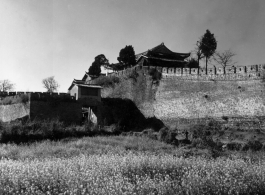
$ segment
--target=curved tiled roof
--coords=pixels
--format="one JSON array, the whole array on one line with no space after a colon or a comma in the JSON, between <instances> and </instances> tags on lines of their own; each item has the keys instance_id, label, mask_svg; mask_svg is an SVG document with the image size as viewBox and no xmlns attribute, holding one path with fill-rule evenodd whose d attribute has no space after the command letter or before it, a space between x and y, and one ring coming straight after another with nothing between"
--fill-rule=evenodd
<instances>
[{"instance_id":1,"label":"curved tiled roof","mask_svg":"<svg viewBox=\"0 0 265 195\"><path fill-rule=\"evenodd\" d=\"M180 59L184 60L186 58L190 56L190 53L180 53L174 52L167 48L164 44L165 43L161 43L161 44L147 51L140 53L136 55L136 61L138 61L139 60L141 56L145 56L150 57L148 56L148 52L150 52L155 53L161 55L161 57L163 58L162 56L165 55L170 55L172 57L180 60Z\"/></svg>"}]
</instances>

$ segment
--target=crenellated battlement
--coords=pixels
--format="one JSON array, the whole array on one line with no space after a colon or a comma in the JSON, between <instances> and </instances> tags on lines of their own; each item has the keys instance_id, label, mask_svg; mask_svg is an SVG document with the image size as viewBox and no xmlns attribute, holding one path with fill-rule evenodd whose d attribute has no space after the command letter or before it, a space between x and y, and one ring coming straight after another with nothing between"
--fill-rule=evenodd
<instances>
[{"instance_id":1,"label":"crenellated battlement","mask_svg":"<svg viewBox=\"0 0 265 195\"><path fill-rule=\"evenodd\" d=\"M261 64L259 65L240 66L236 67L225 67L227 68L220 67L218 68L214 67L208 68L207 73L205 68L173 68L169 67L169 68L164 67L162 70L163 79L174 79L175 77L179 79L186 80L240 80L247 80L260 79L264 79L265 68L265 64Z\"/></svg>"},{"instance_id":2,"label":"crenellated battlement","mask_svg":"<svg viewBox=\"0 0 265 195\"><path fill-rule=\"evenodd\" d=\"M221 67L215 68L217 67L212 67L207 69L207 73L205 68L184 68L166 67L146 66L142 66L142 64L138 64L138 65L119 71L107 74L108 77L114 76L118 77L120 76L124 76L128 75L131 71L135 70L137 71L142 70L146 75L150 69L156 69L162 73L162 79L173 79L175 78L185 80L213 80L211 79L218 80L247 80L260 79L264 79L265 68L265 64L251 65L246 66L228 67L225 68ZM88 82L91 84L95 84L97 79Z\"/></svg>"},{"instance_id":3,"label":"crenellated battlement","mask_svg":"<svg viewBox=\"0 0 265 195\"><path fill-rule=\"evenodd\" d=\"M0 92L0 97L6 97L11 96L9 97L15 96L28 95L32 98L31 99L37 100L38 99L42 100L48 98L48 97L52 97L64 99L73 99L74 101L75 97L71 96L69 95L71 94L65 93L57 93L41 92L24 92L18 91L16 92Z\"/></svg>"},{"instance_id":4,"label":"crenellated battlement","mask_svg":"<svg viewBox=\"0 0 265 195\"><path fill-rule=\"evenodd\" d=\"M207 73L205 68L181 68L167 67L163 67L162 69L162 73L165 74L173 74L176 76L198 75L202 76L205 75L215 75L234 74L240 74L244 75L248 73L253 73L264 72L265 70L265 64L260 64L258 65L241 66L233 67L220 67L218 68L214 67L208 68Z\"/></svg>"}]
</instances>

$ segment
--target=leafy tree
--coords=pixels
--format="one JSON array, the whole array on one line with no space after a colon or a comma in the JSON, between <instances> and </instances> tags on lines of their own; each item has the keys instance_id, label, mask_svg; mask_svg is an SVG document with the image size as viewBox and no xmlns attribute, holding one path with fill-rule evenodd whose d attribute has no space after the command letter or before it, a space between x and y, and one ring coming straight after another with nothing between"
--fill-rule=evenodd
<instances>
[{"instance_id":1,"label":"leafy tree","mask_svg":"<svg viewBox=\"0 0 265 195\"><path fill-rule=\"evenodd\" d=\"M126 47L120 50L119 57L117 59L120 63L121 64L125 67L132 65L135 65L136 64L135 53L134 49L131 45L127 46L126 44Z\"/></svg>"},{"instance_id":2,"label":"leafy tree","mask_svg":"<svg viewBox=\"0 0 265 195\"><path fill-rule=\"evenodd\" d=\"M14 85L11 81L7 80L1 80L0 83L0 91L5 92L14 90Z\"/></svg>"},{"instance_id":3,"label":"leafy tree","mask_svg":"<svg viewBox=\"0 0 265 195\"><path fill-rule=\"evenodd\" d=\"M42 80L43 85L44 87L47 91L48 92L53 93L51 92L56 92L58 90L59 86L58 82L54 79L54 76L52 76L47 78L46 78Z\"/></svg>"},{"instance_id":4,"label":"leafy tree","mask_svg":"<svg viewBox=\"0 0 265 195\"><path fill-rule=\"evenodd\" d=\"M101 68L99 64L100 63L98 63L94 61L90 67L89 68L88 74L91 76L99 77L97 76L99 76L101 72Z\"/></svg>"},{"instance_id":5,"label":"leafy tree","mask_svg":"<svg viewBox=\"0 0 265 195\"><path fill-rule=\"evenodd\" d=\"M89 68L88 74L91 76L99 77L98 76L100 75L101 71L101 66L108 67L106 66L110 64L109 63L108 59L104 56L106 55L101 54L97 56L96 55L95 60Z\"/></svg>"},{"instance_id":6,"label":"leafy tree","mask_svg":"<svg viewBox=\"0 0 265 195\"><path fill-rule=\"evenodd\" d=\"M109 64L109 62L107 58L106 58L104 54L101 54L95 57L95 61L97 61L100 65L104 65Z\"/></svg>"},{"instance_id":7,"label":"leafy tree","mask_svg":"<svg viewBox=\"0 0 265 195\"><path fill-rule=\"evenodd\" d=\"M205 58L206 62L206 73L207 71L207 65L208 61L213 55L214 54L217 47L217 42L213 34L207 29L206 32L200 40L198 44L199 45L198 47Z\"/></svg>"},{"instance_id":8,"label":"leafy tree","mask_svg":"<svg viewBox=\"0 0 265 195\"><path fill-rule=\"evenodd\" d=\"M236 63L233 59L233 58L236 54L232 51L229 49L230 50L225 50L222 52L216 52L213 56L213 60L220 65L222 65L224 67L228 66L232 66L236 64Z\"/></svg>"}]
</instances>

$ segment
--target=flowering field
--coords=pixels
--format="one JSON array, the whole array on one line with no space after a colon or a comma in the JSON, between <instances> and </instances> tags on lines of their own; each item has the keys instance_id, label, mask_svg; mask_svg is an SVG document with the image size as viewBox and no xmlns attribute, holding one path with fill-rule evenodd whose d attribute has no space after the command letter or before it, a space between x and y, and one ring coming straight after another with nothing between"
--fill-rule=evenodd
<instances>
[{"instance_id":1,"label":"flowering field","mask_svg":"<svg viewBox=\"0 0 265 195\"><path fill-rule=\"evenodd\" d=\"M91 137L58 141L46 141L23 145L9 144L0 144L0 194L103 194L265 194L265 157L264 152L256 153L240 153L231 154L214 159L208 156L203 157L197 155L197 157L191 155L187 158L183 158L179 149L161 142L142 137L113 136L111 137Z\"/></svg>"},{"instance_id":2,"label":"flowering field","mask_svg":"<svg viewBox=\"0 0 265 195\"><path fill-rule=\"evenodd\" d=\"M78 157L66 158L52 158L29 160L20 160L20 161L4 159L0 161L0 194L265 194L265 162L250 163L239 159L230 160L228 159L208 160L204 158L197 157L185 158L179 158L169 154L161 155L155 155L151 153L139 153L127 152L126 154L80 155Z\"/></svg>"}]
</instances>

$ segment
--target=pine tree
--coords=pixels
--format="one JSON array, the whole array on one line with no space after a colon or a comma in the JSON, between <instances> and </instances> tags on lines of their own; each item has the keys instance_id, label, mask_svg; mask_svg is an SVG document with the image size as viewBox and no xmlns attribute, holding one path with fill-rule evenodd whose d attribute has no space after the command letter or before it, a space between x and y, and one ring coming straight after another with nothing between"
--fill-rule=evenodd
<instances>
[{"instance_id":1,"label":"pine tree","mask_svg":"<svg viewBox=\"0 0 265 195\"><path fill-rule=\"evenodd\" d=\"M204 56L206 60L206 74L207 72L207 65L208 61L215 52L215 51L217 47L217 42L214 36L214 34L213 34L207 29L205 34L203 36L200 41L199 48Z\"/></svg>"}]
</instances>

